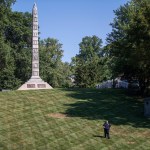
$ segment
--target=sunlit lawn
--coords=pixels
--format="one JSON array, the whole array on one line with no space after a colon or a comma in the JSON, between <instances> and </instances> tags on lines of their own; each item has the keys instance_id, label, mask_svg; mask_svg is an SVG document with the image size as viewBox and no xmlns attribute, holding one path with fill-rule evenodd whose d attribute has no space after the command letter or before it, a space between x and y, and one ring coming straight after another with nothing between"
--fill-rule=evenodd
<instances>
[{"instance_id":1,"label":"sunlit lawn","mask_svg":"<svg viewBox=\"0 0 150 150\"><path fill-rule=\"evenodd\" d=\"M144 118L143 115L143 103L141 100L127 96L126 92L122 90L117 90L107 89L103 90L95 89L55 89L51 90L27 91L20 91L0 92L0 150L72 150L116 150L129 149L150 150L150 119ZM103 130L102 125L105 120L109 120L112 125L111 132L110 130L111 138L110 140L103 138Z\"/></svg>"}]
</instances>

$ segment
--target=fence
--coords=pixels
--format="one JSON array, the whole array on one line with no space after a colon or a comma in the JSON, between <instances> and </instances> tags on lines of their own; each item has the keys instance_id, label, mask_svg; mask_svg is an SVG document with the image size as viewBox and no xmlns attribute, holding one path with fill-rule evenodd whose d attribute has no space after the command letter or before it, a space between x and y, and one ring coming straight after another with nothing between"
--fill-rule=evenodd
<instances>
[{"instance_id":1,"label":"fence","mask_svg":"<svg viewBox=\"0 0 150 150\"><path fill-rule=\"evenodd\" d=\"M113 80L107 80L107 81L100 83L102 84L98 84L97 83L96 88L112 88L113 86ZM115 87L116 88L126 88L127 90L128 86L129 83L128 82L119 80L115 80L115 84L116 82Z\"/></svg>"}]
</instances>

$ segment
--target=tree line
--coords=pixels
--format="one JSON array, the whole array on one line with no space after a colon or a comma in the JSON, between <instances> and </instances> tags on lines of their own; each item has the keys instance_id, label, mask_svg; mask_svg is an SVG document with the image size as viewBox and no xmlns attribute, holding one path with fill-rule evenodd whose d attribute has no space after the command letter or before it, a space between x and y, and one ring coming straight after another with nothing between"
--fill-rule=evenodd
<instances>
[{"instance_id":1,"label":"tree line","mask_svg":"<svg viewBox=\"0 0 150 150\"><path fill-rule=\"evenodd\" d=\"M0 89L16 89L19 87L31 77L31 61L32 53L31 55L32 49L32 14L28 12L23 13L21 12L13 12L11 9L11 5L15 3L15 0L1 0L0 3L0 60ZM69 87L73 84L69 78L71 74L70 68L70 64L66 62L65 63L61 60L63 55L62 44L56 39L47 37L49 38L43 40L39 39L40 66L40 74L41 78L48 82L52 87Z\"/></svg>"},{"instance_id":2,"label":"tree line","mask_svg":"<svg viewBox=\"0 0 150 150\"><path fill-rule=\"evenodd\" d=\"M96 84L109 79L114 79L119 76L129 81L129 82L135 79L139 81L141 92L142 94L149 88L150 82L150 14L150 0L132 0L115 10L114 9L115 17L111 24L112 30L107 36L106 40L107 42L105 46L102 46L102 39L94 35L92 36L85 36L79 44L79 54L73 57L71 63L65 63L61 60L63 55L62 44L57 39L49 38L43 40L39 39L40 65L40 76L51 85L54 87L70 87L74 86L86 88L91 87L95 87ZM0 58L0 88L6 88L15 89L30 78L31 74L31 47L32 35L31 31L32 25L32 17L30 13L14 12L11 10L11 6L16 0L2 0L0 3ZM74 78L74 83L71 82L70 77Z\"/></svg>"}]
</instances>

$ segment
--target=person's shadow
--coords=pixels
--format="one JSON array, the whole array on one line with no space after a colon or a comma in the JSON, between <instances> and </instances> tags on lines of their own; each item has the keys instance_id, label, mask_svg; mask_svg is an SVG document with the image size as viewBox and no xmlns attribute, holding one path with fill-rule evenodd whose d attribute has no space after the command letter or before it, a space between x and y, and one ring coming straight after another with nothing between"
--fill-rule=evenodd
<instances>
[{"instance_id":1,"label":"person's shadow","mask_svg":"<svg viewBox=\"0 0 150 150\"><path fill-rule=\"evenodd\" d=\"M98 135L93 135L93 137L102 138L104 138L104 136Z\"/></svg>"}]
</instances>

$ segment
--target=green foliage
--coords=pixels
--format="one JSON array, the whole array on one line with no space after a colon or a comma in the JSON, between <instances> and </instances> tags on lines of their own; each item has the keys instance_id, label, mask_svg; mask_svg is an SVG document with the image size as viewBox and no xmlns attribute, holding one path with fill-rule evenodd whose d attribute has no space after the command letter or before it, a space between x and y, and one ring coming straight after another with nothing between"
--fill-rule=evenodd
<instances>
[{"instance_id":1,"label":"green foliage","mask_svg":"<svg viewBox=\"0 0 150 150\"><path fill-rule=\"evenodd\" d=\"M12 3L16 2L14 1L10 1L6 0L8 1L1 1L0 4L0 14L1 18L0 23L0 57L2 58L0 61L1 65L0 70L0 87L3 88L16 89L22 83L26 81L30 77L31 67L31 41L32 29L31 31L32 23L32 18L31 14L26 12L27 13L12 12L10 7Z\"/></svg>"},{"instance_id":2,"label":"green foliage","mask_svg":"<svg viewBox=\"0 0 150 150\"><path fill-rule=\"evenodd\" d=\"M62 61L60 68L62 75L61 73L61 77L62 81L61 79L60 84L61 86L59 87L70 87L74 86L73 79L72 81L73 77L72 75L73 75L72 67L69 63L65 62L64 64Z\"/></svg>"},{"instance_id":3,"label":"green foliage","mask_svg":"<svg viewBox=\"0 0 150 150\"><path fill-rule=\"evenodd\" d=\"M15 49L18 49L15 51L18 51L25 47L29 47L33 46L30 44L32 44L31 40L32 36L32 15L30 13L26 12L27 13L17 12L11 12L9 16L8 15L9 19L9 22L5 28L4 33L5 38L7 42L10 42L12 47Z\"/></svg>"},{"instance_id":4,"label":"green foliage","mask_svg":"<svg viewBox=\"0 0 150 150\"><path fill-rule=\"evenodd\" d=\"M15 63L16 67L15 72L15 76L21 80L22 82L23 83L27 81L31 76L31 48L24 48L19 52L15 53Z\"/></svg>"},{"instance_id":5,"label":"green foliage","mask_svg":"<svg viewBox=\"0 0 150 150\"><path fill-rule=\"evenodd\" d=\"M0 68L0 88L3 89L12 89L17 87L17 86L20 82L20 80L16 78L15 77L15 63L14 59L12 55L12 51L10 50L12 50L10 46L4 43L3 39L1 37L0 42L0 65L1 63Z\"/></svg>"},{"instance_id":6,"label":"green foliage","mask_svg":"<svg viewBox=\"0 0 150 150\"><path fill-rule=\"evenodd\" d=\"M58 44L58 40L50 38L40 41L40 74L41 78L48 82L49 84L53 86L53 87L58 86L58 82L57 78L59 78L59 73L58 71L56 77L55 75L55 69L58 68L60 61L61 56L62 58L62 52L63 52L61 48L62 46L59 42Z\"/></svg>"},{"instance_id":7,"label":"green foliage","mask_svg":"<svg viewBox=\"0 0 150 150\"><path fill-rule=\"evenodd\" d=\"M150 44L150 15L149 17L150 11L150 1L148 0L132 0L132 1L126 4L115 11L116 16L113 23L111 24L113 29L111 33L109 35L107 39L109 47L109 54L110 58L113 63L112 69L115 76L120 74L124 74L125 77L129 79L135 78L139 80L140 82L141 89L144 89L150 85L150 66L149 68L150 60L150 50L149 52Z\"/></svg>"},{"instance_id":8,"label":"green foliage","mask_svg":"<svg viewBox=\"0 0 150 150\"><path fill-rule=\"evenodd\" d=\"M77 86L82 87L94 87L96 83L97 83L100 81L101 77L100 78L101 61L101 57L103 57L103 52L101 48L102 40L95 36L89 37L87 36L83 38L81 43L79 44L80 48L79 54L74 58L75 64L75 74L76 82Z\"/></svg>"},{"instance_id":9,"label":"green foliage","mask_svg":"<svg viewBox=\"0 0 150 150\"><path fill-rule=\"evenodd\" d=\"M63 87L61 86L67 87L71 86L71 81L69 78L70 74L71 76L70 67L68 63L63 63L61 60L61 59L63 55L62 44L61 45L57 39L49 38L47 38L47 39L40 41L40 74L41 78L48 82L53 87Z\"/></svg>"},{"instance_id":10,"label":"green foliage","mask_svg":"<svg viewBox=\"0 0 150 150\"><path fill-rule=\"evenodd\" d=\"M23 83L27 81L31 76L31 55L32 47L31 49L32 43L31 41L32 37L32 15L29 13L28 12L24 13L17 12L13 12L10 17L11 19L11 21L8 27L7 29L6 27L5 35L8 42L10 42L14 50L13 49L13 54L15 61L16 70L15 71L15 76L21 80L22 82Z\"/></svg>"},{"instance_id":11,"label":"green foliage","mask_svg":"<svg viewBox=\"0 0 150 150\"><path fill-rule=\"evenodd\" d=\"M11 13L11 8L10 8L13 3L14 5L15 0L0 0L0 36L3 36L4 30L7 24L8 22L9 24L9 20L8 18L10 11Z\"/></svg>"}]
</instances>

